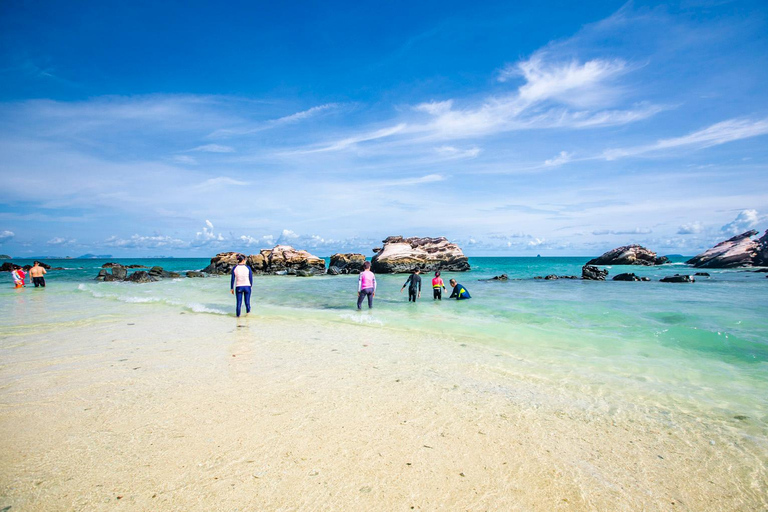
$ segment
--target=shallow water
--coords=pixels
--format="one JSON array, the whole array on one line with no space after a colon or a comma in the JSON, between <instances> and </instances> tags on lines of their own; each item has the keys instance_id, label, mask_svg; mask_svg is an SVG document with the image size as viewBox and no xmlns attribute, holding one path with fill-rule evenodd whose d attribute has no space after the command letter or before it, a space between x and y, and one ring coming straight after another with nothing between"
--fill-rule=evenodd
<instances>
[{"instance_id":1,"label":"shallow water","mask_svg":"<svg viewBox=\"0 0 768 512\"><path fill-rule=\"evenodd\" d=\"M749 435L764 435L768 426L768 327L766 320L767 274L741 270L708 270L711 277L702 277L692 284L660 283L661 276L697 272L680 261L659 267L609 267L610 277L625 271L652 278L652 282L596 282L576 280L536 281L534 275L579 275L586 258L470 258L471 272L442 275L446 282L454 276L474 297L469 301L433 300L429 284L432 275L423 276L425 287L417 304L407 303L407 293L399 291L407 275L379 275L374 310L358 312L355 307L357 276L321 276L304 279L290 276L255 276L252 304L254 317L365 325L394 333L401 332L456 341L457 350L463 343L483 346L525 361L530 371L564 389L578 388L596 396L607 393L663 411L682 409L730 424L735 416L749 418L740 425ZM121 317L128 307L172 313L234 315L234 299L229 293L229 277L171 279L149 284L103 283L92 280L105 260L50 260L51 264L67 270L48 272L46 290L1 288L0 292L2 348L13 345L15 336ZM154 265L181 272L205 267L207 259L124 260L120 263ZM510 281L480 281L504 273L509 275Z\"/></svg>"}]
</instances>

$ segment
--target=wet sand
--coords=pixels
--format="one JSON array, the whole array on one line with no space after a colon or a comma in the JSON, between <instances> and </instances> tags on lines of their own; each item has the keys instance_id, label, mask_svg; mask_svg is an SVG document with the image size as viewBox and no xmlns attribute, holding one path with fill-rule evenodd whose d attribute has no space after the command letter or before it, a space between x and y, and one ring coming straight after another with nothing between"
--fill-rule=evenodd
<instances>
[{"instance_id":1,"label":"wet sand","mask_svg":"<svg viewBox=\"0 0 768 512\"><path fill-rule=\"evenodd\" d=\"M250 317L238 320L220 315L158 314L137 307L135 316L86 322L32 334L21 332L5 337L0 378L0 510L521 510L767 510L766 445L725 424L713 425L683 410L659 416L650 404L629 404L610 396L594 397L577 388L565 389L530 370L527 362L507 353L454 340L426 338L376 327Z\"/></svg>"}]
</instances>

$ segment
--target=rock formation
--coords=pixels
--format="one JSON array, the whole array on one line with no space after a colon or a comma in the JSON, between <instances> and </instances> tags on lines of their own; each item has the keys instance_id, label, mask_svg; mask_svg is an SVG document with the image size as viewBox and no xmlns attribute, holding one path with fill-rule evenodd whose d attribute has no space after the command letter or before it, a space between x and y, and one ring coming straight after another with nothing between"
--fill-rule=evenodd
<instances>
[{"instance_id":1,"label":"rock formation","mask_svg":"<svg viewBox=\"0 0 768 512\"><path fill-rule=\"evenodd\" d=\"M646 277L639 277L632 273L623 273L619 274L612 278L612 280L617 281L650 281L650 278Z\"/></svg>"},{"instance_id":2,"label":"rock formation","mask_svg":"<svg viewBox=\"0 0 768 512\"><path fill-rule=\"evenodd\" d=\"M363 254L355 253L338 253L331 256L329 264L328 273L333 275L342 274L355 274L361 272L366 259Z\"/></svg>"},{"instance_id":3,"label":"rock formation","mask_svg":"<svg viewBox=\"0 0 768 512\"><path fill-rule=\"evenodd\" d=\"M304 250L295 250L292 246L278 245L271 249L265 249L256 254L247 256L246 264L250 266L254 273L261 274L286 274L295 275L299 271L308 272L312 274L325 273L325 260L317 257ZM211 274L229 274L231 270L237 263L237 256L242 253L232 252L218 254L212 258L209 265L201 271Z\"/></svg>"},{"instance_id":4,"label":"rock formation","mask_svg":"<svg viewBox=\"0 0 768 512\"><path fill-rule=\"evenodd\" d=\"M586 264L582 269L582 279L587 280L600 280L604 281L608 274L608 270L602 270L594 266Z\"/></svg>"},{"instance_id":5,"label":"rock formation","mask_svg":"<svg viewBox=\"0 0 768 512\"><path fill-rule=\"evenodd\" d=\"M142 283L158 281L165 278L178 278L182 276L179 273L166 271L161 267L157 266L153 267L148 271L137 271L129 275L127 272L127 267L117 263L110 263L108 268L102 268L95 279L103 282L124 281Z\"/></svg>"},{"instance_id":6,"label":"rock formation","mask_svg":"<svg viewBox=\"0 0 768 512\"><path fill-rule=\"evenodd\" d=\"M470 267L467 258L456 244L451 243L444 237L432 238L426 237L422 238L418 237L404 238L400 236L392 236L383 240L383 246L372 259L372 271L382 273L409 273L416 269L424 271L468 271Z\"/></svg>"},{"instance_id":7,"label":"rock formation","mask_svg":"<svg viewBox=\"0 0 768 512\"><path fill-rule=\"evenodd\" d=\"M739 267L768 266L768 229L761 238L756 240L751 238L759 232L751 230L719 243L712 248L685 262L699 268L728 268Z\"/></svg>"},{"instance_id":8,"label":"rock formation","mask_svg":"<svg viewBox=\"0 0 768 512\"><path fill-rule=\"evenodd\" d=\"M587 262L587 265L641 265L650 266L663 264L669 261L667 257L657 257L656 253L636 244L632 244L614 249L605 253L601 256Z\"/></svg>"},{"instance_id":9,"label":"rock formation","mask_svg":"<svg viewBox=\"0 0 768 512\"><path fill-rule=\"evenodd\" d=\"M674 276L670 276L662 278L660 282L683 283L695 282L694 278L689 275L683 275L675 274Z\"/></svg>"}]
</instances>

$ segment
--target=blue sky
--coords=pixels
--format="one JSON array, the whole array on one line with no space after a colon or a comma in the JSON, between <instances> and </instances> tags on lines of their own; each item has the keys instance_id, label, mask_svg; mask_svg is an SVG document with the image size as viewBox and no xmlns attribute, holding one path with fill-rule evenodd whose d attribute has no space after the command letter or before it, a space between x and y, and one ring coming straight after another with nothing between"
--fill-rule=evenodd
<instances>
[{"instance_id":1,"label":"blue sky","mask_svg":"<svg viewBox=\"0 0 768 512\"><path fill-rule=\"evenodd\" d=\"M29 255L210 256L225 249L251 253L284 242L320 255L369 250L389 235L447 236L471 255L596 255L625 243L640 243L662 254L694 254L744 229L768 229L768 5L764 2L688 1L670 4L601 2L575 7L569 2L381 2L227 2L18 2L0 2L0 250L18 258Z\"/></svg>"}]
</instances>

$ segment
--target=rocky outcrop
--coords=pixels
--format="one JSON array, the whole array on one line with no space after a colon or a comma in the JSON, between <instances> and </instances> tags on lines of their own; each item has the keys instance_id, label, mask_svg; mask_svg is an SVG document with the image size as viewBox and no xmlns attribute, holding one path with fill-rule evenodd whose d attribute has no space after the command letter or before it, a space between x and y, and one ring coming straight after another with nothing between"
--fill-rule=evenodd
<instances>
[{"instance_id":1,"label":"rocky outcrop","mask_svg":"<svg viewBox=\"0 0 768 512\"><path fill-rule=\"evenodd\" d=\"M433 271L437 270L457 272L471 270L467 258L456 244L450 242L444 237L432 238L426 237L422 238L418 237L404 238L400 236L391 236L383 241L383 246L372 259L372 271L382 273L409 273L417 269L424 271Z\"/></svg>"},{"instance_id":2,"label":"rocky outcrop","mask_svg":"<svg viewBox=\"0 0 768 512\"><path fill-rule=\"evenodd\" d=\"M0 267L0 272L11 272L15 269L16 265L11 262L4 262Z\"/></svg>"},{"instance_id":3,"label":"rocky outcrop","mask_svg":"<svg viewBox=\"0 0 768 512\"><path fill-rule=\"evenodd\" d=\"M218 254L210 260L210 264L201 271L210 274L229 274L234 266L237 265L237 256L241 254L237 252L227 252Z\"/></svg>"},{"instance_id":4,"label":"rocky outcrop","mask_svg":"<svg viewBox=\"0 0 768 512\"><path fill-rule=\"evenodd\" d=\"M355 253L346 253L342 254L338 253L330 257L328 272L330 274L336 275L341 274L354 274L362 271L366 258L363 254Z\"/></svg>"},{"instance_id":5,"label":"rocky outcrop","mask_svg":"<svg viewBox=\"0 0 768 512\"><path fill-rule=\"evenodd\" d=\"M648 277L639 277L632 273L621 273L611 279L617 281L649 281L652 280Z\"/></svg>"},{"instance_id":6,"label":"rocky outcrop","mask_svg":"<svg viewBox=\"0 0 768 512\"><path fill-rule=\"evenodd\" d=\"M149 272L145 271L136 271L129 276L126 281L138 283L144 283L153 282L159 279L153 276Z\"/></svg>"},{"instance_id":7,"label":"rocky outcrop","mask_svg":"<svg viewBox=\"0 0 768 512\"><path fill-rule=\"evenodd\" d=\"M278 245L271 249L265 249L256 254L247 256L246 264L250 266L254 273L261 274L275 274L280 275L284 274L295 275L298 270L315 274L325 273L325 260L317 257L304 250L295 250L292 246ZM212 259L209 266L201 271L212 274L229 274L231 270L237 263L237 256L242 253L232 252L218 254Z\"/></svg>"},{"instance_id":8,"label":"rocky outcrop","mask_svg":"<svg viewBox=\"0 0 768 512\"><path fill-rule=\"evenodd\" d=\"M189 271L185 273L188 278L201 278L205 277L205 273L198 271Z\"/></svg>"},{"instance_id":9,"label":"rocky outcrop","mask_svg":"<svg viewBox=\"0 0 768 512\"><path fill-rule=\"evenodd\" d=\"M659 282L676 283L691 283L695 281L694 278L689 275L683 275L675 274L674 276L670 276L662 278Z\"/></svg>"},{"instance_id":10,"label":"rocky outcrop","mask_svg":"<svg viewBox=\"0 0 768 512\"><path fill-rule=\"evenodd\" d=\"M663 264L669 261L667 257L657 257L656 253L636 244L632 244L614 249L605 253L601 256L587 262L587 265L641 265L650 266Z\"/></svg>"},{"instance_id":11,"label":"rocky outcrop","mask_svg":"<svg viewBox=\"0 0 768 512\"><path fill-rule=\"evenodd\" d=\"M699 268L727 268L761 266L768 266L768 229L761 238L756 240L751 238L759 233L755 230L751 230L719 243L712 248L685 262Z\"/></svg>"},{"instance_id":12,"label":"rocky outcrop","mask_svg":"<svg viewBox=\"0 0 768 512\"><path fill-rule=\"evenodd\" d=\"M161 267L157 266L153 267L148 271L137 271L129 275L127 271L127 267L117 263L112 263L109 268L102 268L95 279L101 281L107 282L122 281L142 283L152 282L161 280L165 278L178 278L182 276L179 273L166 271Z\"/></svg>"},{"instance_id":13,"label":"rocky outcrop","mask_svg":"<svg viewBox=\"0 0 768 512\"><path fill-rule=\"evenodd\" d=\"M582 269L582 279L587 280L599 280L604 281L608 274L608 270L602 270L594 266L586 264Z\"/></svg>"}]
</instances>

